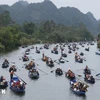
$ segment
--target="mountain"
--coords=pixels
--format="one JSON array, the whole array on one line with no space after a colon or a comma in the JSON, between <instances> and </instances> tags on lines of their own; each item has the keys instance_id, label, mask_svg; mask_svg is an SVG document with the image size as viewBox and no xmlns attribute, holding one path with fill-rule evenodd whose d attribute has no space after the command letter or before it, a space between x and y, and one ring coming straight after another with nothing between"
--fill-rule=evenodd
<instances>
[{"instance_id":1,"label":"mountain","mask_svg":"<svg viewBox=\"0 0 100 100\"><path fill-rule=\"evenodd\" d=\"M100 19L98 21L100 24Z\"/></svg>"},{"instance_id":2,"label":"mountain","mask_svg":"<svg viewBox=\"0 0 100 100\"><path fill-rule=\"evenodd\" d=\"M27 22L31 21L37 23L42 22L40 21L52 20L56 22L57 23L59 23L70 26L72 25L76 26L80 26L80 24L84 24L89 31L95 34L100 33L100 31L98 31L99 21L95 19L92 13L90 12L89 12L86 14L82 13L81 11L76 8L72 7L62 7L58 9L50 0L45 0L44 2L38 3L30 3L30 4L26 1L22 1L22 0L17 2L11 6L5 5L0 5L0 13L5 10L8 10L10 13L12 19L16 22L20 24L24 23L22 22Z\"/></svg>"}]
</instances>

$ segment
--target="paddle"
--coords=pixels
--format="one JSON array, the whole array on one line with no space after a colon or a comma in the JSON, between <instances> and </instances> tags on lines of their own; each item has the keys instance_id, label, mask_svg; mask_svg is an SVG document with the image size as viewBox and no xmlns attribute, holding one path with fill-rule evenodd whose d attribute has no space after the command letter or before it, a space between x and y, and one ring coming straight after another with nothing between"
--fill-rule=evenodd
<instances>
[{"instance_id":1,"label":"paddle","mask_svg":"<svg viewBox=\"0 0 100 100\"><path fill-rule=\"evenodd\" d=\"M17 75L14 73L15 77L16 76L24 82L26 86L27 83Z\"/></svg>"},{"instance_id":2,"label":"paddle","mask_svg":"<svg viewBox=\"0 0 100 100\"><path fill-rule=\"evenodd\" d=\"M78 74L74 74L80 77L82 77L82 75Z\"/></svg>"},{"instance_id":3,"label":"paddle","mask_svg":"<svg viewBox=\"0 0 100 100\"><path fill-rule=\"evenodd\" d=\"M80 69L76 71L84 70L85 69ZM95 70L93 69L89 69L93 71Z\"/></svg>"},{"instance_id":4,"label":"paddle","mask_svg":"<svg viewBox=\"0 0 100 100\"><path fill-rule=\"evenodd\" d=\"M39 70L47 75L49 74L47 73L42 70L38 68L37 69Z\"/></svg>"},{"instance_id":5,"label":"paddle","mask_svg":"<svg viewBox=\"0 0 100 100\"><path fill-rule=\"evenodd\" d=\"M60 64L59 62L56 62L56 60L54 60L55 63Z\"/></svg>"},{"instance_id":6,"label":"paddle","mask_svg":"<svg viewBox=\"0 0 100 100\"><path fill-rule=\"evenodd\" d=\"M70 62L68 60L61 58L67 62Z\"/></svg>"},{"instance_id":7,"label":"paddle","mask_svg":"<svg viewBox=\"0 0 100 100\"><path fill-rule=\"evenodd\" d=\"M52 70L51 73L55 71L56 70Z\"/></svg>"}]
</instances>

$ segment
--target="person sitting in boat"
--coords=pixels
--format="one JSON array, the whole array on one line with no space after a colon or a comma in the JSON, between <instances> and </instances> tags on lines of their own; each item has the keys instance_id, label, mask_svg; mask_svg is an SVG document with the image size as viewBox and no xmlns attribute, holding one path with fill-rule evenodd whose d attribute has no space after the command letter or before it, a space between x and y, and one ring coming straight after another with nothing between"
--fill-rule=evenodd
<instances>
[{"instance_id":1,"label":"person sitting in boat","mask_svg":"<svg viewBox=\"0 0 100 100\"><path fill-rule=\"evenodd\" d=\"M12 80L11 86L14 87L18 87L16 85L16 81Z\"/></svg>"},{"instance_id":2,"label":"person sitting in boat","mask_svg":"<svg viewBox=\"0 0 100 100\"><path fill-rule=\"evenodd\" d=\"M2 81L5 80L5 79L2 75L0 78L0 82L4 82Z\"/></svg>"},{"instance_id":3,"label":"person sitting in boat","mask_svg":"<svg viewBox=\"0 0 100 100\"><path fill-rule=\"evenodd\" d=\"M75 75L71 70L71 73L69 75L71 80L75 79Z\"/></svg>"},{"instance_id":4,"label":"person sitting in boat","mask_svg":"<svg viewBox=\"0 0 100 100\"><path fill-rule=\"evenodd\" d=\"M48 57L46 56L43 57L45 58L41 58L45 61L49 60L48 59Z\"/></svg>"},{"instance_id":5,"label":"person sitting in boat","mask_svg":"<svg viewBox=\"0 0 100 100\"><path fill-rule=\"evenodd\" d=\"M93 81L95 80L93 76L90 76L90 80Z\"/></svg>"},{"instance_id":6,"label":"person sitting in boat","mask_svg":"<svg viewBox=\"0 0 100 100\"><path fill-rule=\"evenodd\" d=\"M13 69L10 73L10 79L12 80L14 72Z\"/></svg>"},{"instance_id":7,"label":"person sitting in boat","mask_svg":"<svg viewBox=\"0 0 100 100\"><path fill-rule=\"evenodd\" d=\"M26 57L26 53L23 58L26 60L28 60L29 59L27 55Z\"/></svg>"},{"instance_id":8,"label":"person sitting in boat","mask_svg":"<svg viewBox=\"0 0 100 100\"><path fill-rule=\"evenodd\" d=\"M5 63L9 64L8 60L6 58L3 63L4 64Z\"/></svg>"},{"instance_id":9,"label":"person sitting in boat","mask_svg":"<svg viewBox=\"0 0 100 100\"><path fill-rule=\"evenodd\" d=\"M84 70L84 74L91 74L91 72L87 65L86 64L86 68Z\"/></svg>"},{"instance_id":10,"label":"person sitting in boat","mask_svg":"<svg viewBox=\"0 0 100 100\"><path fill-rule=\"evenodd\" d=\"M79 82L78 84L79 86L80 91L84 85L83 83Z\"/></svg>"},{"instance_id":11,"label":"person sitting in boat","mask_svg":"<svg viewBox=\"0 0 100 100\"><path fill-rule=\"evenodd\" d=\"M54 63L52 59L48 62L50 62L50 64L54 64Z\"/></svg>"},{"instance_id":12,"label":"person sitting in boat","mask_svg":"<svg viewBox=\"0 0 100 100\"><path fill-rule=\"evenodd\" d=\"M63 58L62 59L62 55L59 59L60 64L61 63L64 63L65 62Z\"/></svg>"},{"instance_id":13,"label":"person sitting in boat","mask_svg":"<svg viewBox=\"0 0 100 100\"><path fill-rule=\"evenodd\" d=\"M9 67L9 63L7 59L5 59L2 65L2 68L5 68Z\"/></svg>"},{"instance_id":14,"label":"person sitting in boat","mask_svg":"<svg viewBox=\"0 0 100 100\"><path fill-rule=\"evenodd\" d=\"M76 51L75 55L75 59L76 61L78 57L78 53Z\"/></svg>"},{"instance_id":15,"label":"person sitting in boat","mask_svg":"<svg viewBox=\"0 0 100 100\"><path fill-rule=\"evenodd\" d=\"M52 50L56 51L57 49L57 47L53 47L55 48Z\"/></svg>"},{"instance_id":16,"label":"person sitting in boat","mask_svg":"<svg viewBox=\"0 0 100 100\"><path fill-rule=\"evenodd\" d=\"M18 78L18 81L16 83L17 86L20 85L20 80Z\"/></svg>"},{"instance_id":17,"label":"person sitting in boat","mask_svg":"<svg viewBox=\"0 0 100 100\"><path fill-rule=\"evenodd\" d=\"M94 77L89 74L88 75L87 73L85 78L88 80L95 81Z\"/></svg>"},{"instance_id":18,"label":"person sitting in boat","mask_svg":"<svg viewBox=\"0 0 100 100\"><path fill-rule=\"evenodd\" d=\"M49 64L49 59L47 57L46 62L46 64Z\"/></svg>"},{"instance_id":19,"label":"person sitting in boat","mask_svg":"<svg viewBox=\"0 0 100 100\"><path fill-rule=\"evenodd\" d=\"M48 60L48 57L44 55L44 52L42 55L42 60L44 61Z\"/></svg>"},{"instance_id":20,"label":"person sitting in boat","mask_svg":"<svg viewBox=\"0 0 100 100\"><path fill-rule=\"evenodd\" d=\"M80 91L85 92L87 91L87 86L84 84L82 88L81 87Z\"/></svg>"},{"instance_id":21,"label":"person sitting in boat","mask_svg":"<svg viewBox=\"0 0 100 100\"><path fill-rule=\"evenodd\" d=\"M32 61L31 61L26 68L31 69L34 67L35 67L35 63Z\"/></svg>"},{"instance_id":22,"label":"person sitting in boat","mask_svg":"<svg viewBox=\"0 0 100 100\"><path fill-rule=\"evenodd\" d=\"M45 55L44 57L44 53L42 53L42 57L44 60Z\"/></svg>"},{"instance_id":23,"label":"person sitting in boat","mask_svg":"<svg viewBox=\"0 0 100 100\"><path fill-rule=\"evenodd\" d=\"M70 77L71 70L69 69L67 73L66 72L67 77Z\"/></svg>"}]
</instances>

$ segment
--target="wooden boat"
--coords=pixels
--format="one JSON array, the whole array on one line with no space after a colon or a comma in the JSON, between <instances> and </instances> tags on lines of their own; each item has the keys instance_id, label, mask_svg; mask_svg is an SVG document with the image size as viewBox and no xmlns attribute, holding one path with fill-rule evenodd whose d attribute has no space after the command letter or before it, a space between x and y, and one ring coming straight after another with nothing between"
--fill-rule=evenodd
<instances>
[{"instance_id":1,"label":"wooden boat","mask_svg":"<svg viewBox=\"0 0 100 100\"><path fill-rule=\"evenodd\" d=\"M30 52L30 49L29 48L25 50L27 51L24 52Z\"/></svg>"},{"instance_id":2,"label":"wooden boat","mask_svg":"<svg viewBox=\"0 0 100 100\"><path fill-rule=\"evenodd\" d=\"M86 51L89 51L89 48L85 48Z\"/></svg>"},{"instance_id":3,"label":"wooden boat","mask_svg":"<svg viewBox=\"0 0 100 100\"><path fill-rule=\"evenodd\" d=\"M38 71L31 71L33 72L29 71L28 74L29 77L33 79L38 79L39 78L39 74Z\"/></svg>"},{"instance_id":4,"label":"wooden boat","mask_svg":"<svg viewBox=\"0 0 100 100\"><path fill-rule=\"evenodd\" d=\"M67 55L68 54L64 53L63 52L62 57L67 57Z\"/></svg>"},{"instance_id":5,"label":"wooden boat","mask_svg":"<svg viewBox=\"0 0 100 100\"><path fill-rule=\"evenodd\" d=\"M86 93L86 91L82 91L80 90L76 91L78 90L73 89L73 84L75 84L77 82L75 78L74 80L71 80L70 83L70 87L71 91L77 95L83 95L83 97Z\"/></svg>"},{"instance_id":6,"label":"wooden boat","mask_svg":"<svg viewBox=\"0 0 100 100\"><path fill-rule=\"evenodd\" d=\"M26 50L25 55L29 55L30 53L31 52L27 51Z\"/></svg>"},{"instance_id":7,"label":"wooden boat","mask_svg":"<svg viewBox=\"0 0 100 100\"><path fill-rule=\"evenodd\" d=\"M63 73L62 69L58 68L55 70L56 75L60 75L59 76L63 75Z\"/></svg>"},{"instance_id":8,"label":"wooden boat","mask_svg":"<svg viewBox=\"0 0 100 100\"><path fill-rule=\"evenodd\" d=\"M95 79L94 78L90 80L89 80L86 78L83 79L88 83L93 84L95 83Z\"/></svg>"},{"instance_id":9,"label":"wooden boat","mask_svg":"<svg viewBox=\"0 0 100 100\"><path fill-rule=\"evenodd\" d=\"M19 81L19 78L17 77L13 77L12 81L11 79L10 82L10 89L14 92L18 93L22 93L25 92L25 87L24 83L22 84L20 88L16 86L13 86L14 83L12 82L16 82L15 83Z\"/></svg>"},{"instance_id":10,"label":"wooden boat","mask_svg":"<svg viewBox=\"0 0 100 100\"><path fill-rule=\"evenodd\" d=\"M41 50L36 50L36 54L37 52L39 55L40 51Z\"/></svg>"},{"instance_id":11,"label":"wooden boat","mask_svg":"<svg viewBox=\"0 0 100 100\"><path fill-rule=\"evenodd\" d=\"M4 82L0 82L0 89L4 89L8 87L8 82L6 81Z\"/></svg>"},{"instance_id":12,"label":"wooden boat","mask_svg":"<svg viewBox=\"0 0 100 100\"><path fill-rule=\"evenodd\" d=\"M76 78L74 74L74 77L72 77L67 73L65 73L65 77L66 77L71 80L77 79Z\"/></svg>"},{"instance_id":13,"label":"wooden boat","mask_svg":"<svg viewBox=\"0 0 100 100\"><path fill-rule=\"evenodd\" d=\"M51 53L58 54L58 51L56 50L57 51L51 50Z\"/></svg>"},{"instance_id":14,"label":"wooden boat","mask_svg":"<svg viewBox=\"0 0 100 100\"><path fill-rule=\"evenodd\" d=\"M84 75L89 74L91 74L91 70L89 68L88 71L83 70L85 71L84 72L83 71Z\"/></svg>"},{"instance_id":15,"label":"wooden boat","mask_svg":"<svg viewBox=\"0 0 100 100\"><path fill-rule=\"evenodd\" d=\"M68 53L72 53L71 49L70 51L69 49Z\"/></svg>"},{"instance_id":16,"label":"wooden boat","mask_svg":"<svg viewBox=\"0 0 100 100\"><path fill-rule=\"evenodd\" d=\"M83 59L75 59L76 62L83 63Z\"/></svg>"},{"instance_id":17,"label":"wooden boat","mask_svg":"<svg viewBox=\"0 0 100 100\"><path fill-rule=\"evenodd\" d=\"M8 68L9 67L9 63L5 62L2 64L2 68Z\"/></svg>"},{"instance_id":18,"label":"wooden boat","mask_svg":"<svg viewBox=\"0 0 100 100\"><path fill-rule=\"evenodd\" d=\"M85 92L79 91L75 91L74 89L70 87L71 91L78 95L85 95L87 93Z\"/></svg>"},{"instance_id":19,"label":"wooden boat","mask_svg":"<svg viewBox=\"0 0 100 100\"><path fill-rule=\"evenodd\" d=\"M79 54L82 56L85 54L82 52Z\"/></svg>"},{"instance_id":20,"label":"wooden boat","mask_svg":"<svg viewBox=\"0 0 100 100\"><path fill-rule=\"evenodd\" d=\"M54 67L54 63L50 63L46 61L46 65L50 67Z\"/></svg>"},{"instance_id":21,"label":"wooden boat","mask_svg":"<svg viewBox=\"0 0 100 100\"><path fill-rule=\"evenodd\" d=\"M45 50L46 49L49 49L49 45L44 45Z\"/></svg>"},{"instance_id":22,"label":"wooden boat","mask_svg":"<svg viewBox=\"0 0 100 100\"><path fill-rule=\"evenodd\" d=\"M60 64L61 63L65 63L66 62L62 59L59 59Z\"/></svg>"},{"instance_id":23,"label":"wooden boat","mask_svg":"<svg viewBox=\"0 0 100 100\"><path fill-rule=\"evenodd\" d=\"M29 61L29 58L27 57L28 58L22 57L23 61Z\"/></svg>"}]
</instances>

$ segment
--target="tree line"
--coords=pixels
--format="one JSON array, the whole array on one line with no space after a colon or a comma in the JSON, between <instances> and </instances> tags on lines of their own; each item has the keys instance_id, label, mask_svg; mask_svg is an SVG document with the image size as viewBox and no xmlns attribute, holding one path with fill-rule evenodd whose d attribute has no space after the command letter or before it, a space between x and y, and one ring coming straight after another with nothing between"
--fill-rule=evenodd
<instances>
[{"instance_id":1,"label":"tree line","mask_svg":"<svg viewBox=\"0 0 100 100\"><path fill-rule=\"evenodd\" d=\"M80 41L89 41L94 39L93 35L87 30L83 23L79 23L81 24L78 26L66 26L62 24L58 23L56 23L52 20L42 21L41 23L25 22L21 25L16 24L12 19L11 20L10 13L7 11L3 12L5 13L0 14L0 52L10 51L17 48L22 45L26 45L38 43L43 43L47 42L52 43L71 42Z\"/></svg>"}]
</instances>

